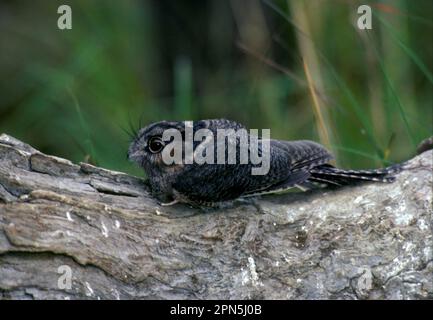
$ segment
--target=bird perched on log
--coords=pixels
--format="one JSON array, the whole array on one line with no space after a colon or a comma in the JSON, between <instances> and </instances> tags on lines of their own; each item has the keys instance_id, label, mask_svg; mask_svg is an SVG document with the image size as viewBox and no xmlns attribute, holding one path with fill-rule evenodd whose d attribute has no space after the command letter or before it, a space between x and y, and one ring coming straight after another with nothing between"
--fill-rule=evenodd
<instances>
[{"instance_id":1,"label":"bird perched on log","mask_svg":"<svg viewBox=\"0 0 433 320\"><path fill-rule=\"evenodd\" d=\"M193 137L204 130L214 136L209 139L193 139L191 145L191 154L195 156L199 153L203 156L213 156L219 159L215 140L220 130L239 131L245 132L246 128L241 124L227 119L213 119L192 122L180 121L164 121L153 123L141 129L136 133L128 151L128 158L143 168L147 175L153 195L166 205L170 205L179 202L202 206L212 206L218 203L234 199L284 191L296 187L302 190L320 187L338 187L366 181L381 182L391 182L395 179L394 175L402 169L399 164L384 169L360 170L346 170L337 168L328 163L334 158L323 146L315 142L306 140L292 141L258 138L255 145L250 139L242 140L242 135L235 135L233 139L226 138L223 161L210 161L202 163L184 161L187 157L186 142L188 138L188 127ZM268 154L268 170L263 174L253 174L252 168L258 169L259 164L248 161L240 162L241 153L246 150L250 157L253 152L252 147L257 147L257 155L265 159ZM182 162L166 161L177 150L181 150ZM234 146L237 163L228 161L228 150L229 146ZM169 140L164 136L164 132L178 132L181 141L176 141L174 134ZM253 135L247 134L246 139Z\"/></svg>"}]
</instances>

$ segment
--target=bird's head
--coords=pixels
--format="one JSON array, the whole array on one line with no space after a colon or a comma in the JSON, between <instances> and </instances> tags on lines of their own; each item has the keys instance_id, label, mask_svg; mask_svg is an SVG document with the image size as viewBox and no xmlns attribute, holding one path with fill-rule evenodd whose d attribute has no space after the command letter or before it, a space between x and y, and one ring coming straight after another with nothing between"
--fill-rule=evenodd
<instances>
[{"instance_id":1,"label":"bird's head","mask_svg":"<svg viewBox=\"0 0 433 320\"><path fill-rule=\"evenodd\" d=\"M163 169L170 166L164 163L162 154L164 149L174 138L168 141L163 141L163 135L166 130L175 129L183 136L183 132L185 131L185 122L179 122L161 121L159 122L153 123L139 130L137 134L134 138L129 147L127 156L129 160L136 163L142 167L147 171L150 169L158 168Z\"/></svg>"}]
</instances>

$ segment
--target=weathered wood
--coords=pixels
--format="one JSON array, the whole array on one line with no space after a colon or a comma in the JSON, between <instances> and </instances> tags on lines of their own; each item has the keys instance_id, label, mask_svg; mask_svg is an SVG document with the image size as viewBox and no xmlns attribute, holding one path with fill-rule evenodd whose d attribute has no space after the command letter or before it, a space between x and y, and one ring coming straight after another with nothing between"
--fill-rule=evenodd
<instances>
[{"instance_id":1,"label":"weathered wood","mask_svg":"<svg viewBox=\"0 0 433 320\"><path fill-rule=\"evenodd\" d=\"M319 191L263 197L253 202L239 202L229 207L204 212L184 205L161 207L148 193L142 179L84 164L76 165L66 160L46 155L7 135L0 137L0 298L109 299L151 298L164 299L248 299L322 299L433 298L432 203L432 150L428 151L410 161L394 184L366 184L334 191ZM64 289L58 286L59 266L69 266L72 272L72 288Z\"/></svg>"}]
</instances>

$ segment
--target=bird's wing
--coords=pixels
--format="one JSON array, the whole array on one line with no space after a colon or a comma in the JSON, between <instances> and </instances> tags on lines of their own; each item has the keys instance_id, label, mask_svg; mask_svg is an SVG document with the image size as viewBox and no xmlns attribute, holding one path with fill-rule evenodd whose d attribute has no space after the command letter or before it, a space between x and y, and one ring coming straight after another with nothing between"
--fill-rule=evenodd
<instances>
[{"instance_id":1,"label":"bird's wing","mask_svg":"<svg viewBox=\"0 0 433 320\"><path fill-rule=\"evenodd\" d=\"M308 170L316 166L328 163L333 157L323 146L315 142L307 140L291 141L277 140L273 140L275 145L280 149L286 152L290 161L290 171L303 170Z\"/></svg>"},{"instance_id":2,"label":"bird's wing","mask_svg":"<svg viewBox=\"0 0 433 320\"><path fill-rule=\"evenodd\" d=\"M331 158L330 154L322 147L316 143L307 141L291 142L272 140L270 142L270 160L269 171L264 175L252 175L251 171L254 166L250 163L246 164L204 164L200 165L196 164L191 165L178 175L173 187L177 192L183 195L187 195L189 200L200 202L208 202L229 200L244 196L249 196L266 193L279 192L301 184L307 180L310 176L309 169L314 166L328 162Z\"/></svg>"},{"instance_id":3,"label":"bird's wing","mask_svg":"<svg viewBox=\"0 0 433 320\"><path fill-rule=\"evenodd\" d=\"M294 141L271 140L271 157L270 170L266 176L252 176L251 179L257 180L250 185L254 186L245 191L244 196L264 194L280 192L296 187L303 189L303 185L310 176L310 169L316 166L328 163L332 159L332 155L320 144L308 140Z\"/></svg>"}]
</instances>

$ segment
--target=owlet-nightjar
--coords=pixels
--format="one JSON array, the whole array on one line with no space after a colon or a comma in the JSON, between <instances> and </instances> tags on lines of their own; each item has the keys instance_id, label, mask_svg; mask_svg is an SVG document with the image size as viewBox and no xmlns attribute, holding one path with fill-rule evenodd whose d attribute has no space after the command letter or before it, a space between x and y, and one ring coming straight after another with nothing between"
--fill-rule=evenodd
<instances>
[{"instance_id":1,"label":"owlet-nightjar","mask_svg":"<svg viewBox=\"0 0 433 320\"><path fill-rule=\"evenodd\" d=\"M164 158L164 150L174 143L174 137L168 141L163 139L164 131L171 129L180 133L182 147L187 137L186 121L173 122L165 121L153 123L139 130L128 150L128 158L143 168L148 177L152 193L157 198L164 204L171 204L180 202L203 206L211 206L220 202L233 200L239 198L284 191L296 187L303 190L319 187L338 187L364 181L391 182L395 179L393 175L402 169L398 164L384 169L362 170L345 170L336 168L328 162L334 158L323 146L315 142L306 140L290 141L269 139L265 141L257 137L257 144L243 141L240 136L226 140L227 147L233 142L237 163L230 162L227 149L223 153L225 157L221 163L218 157L216 144L218 129L232 129L236 132L247 129L239 123L224 119L192 121L191 132L195 135L199 130L204 129L213 134L215 147L204 150L203 145L213 141L205 138L192 141L191 155L198 152L213 153L214 163L201 163L184 161L187 156L186 144L182 151L182 162L167 163ZM253 174L252 169L261 165L250 161L239 161L242 152L246 152L251 157L253 147L257 148L258 156L263 156L264 152L268 152L269 165L266 174ZM174 148L165 154L172 156ZM264 142L268 143L268 149L264 148ZM247 139L253 136L248 134Z\"/></svg>"}]
</instances>

